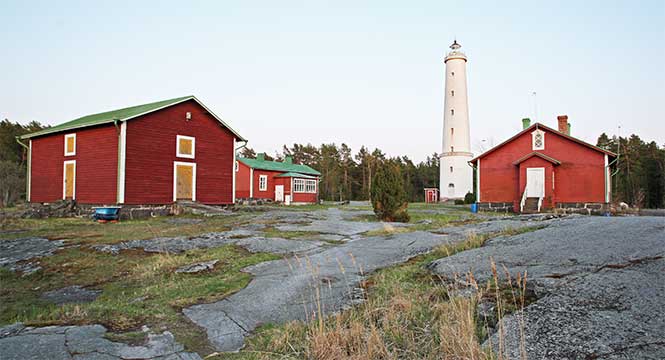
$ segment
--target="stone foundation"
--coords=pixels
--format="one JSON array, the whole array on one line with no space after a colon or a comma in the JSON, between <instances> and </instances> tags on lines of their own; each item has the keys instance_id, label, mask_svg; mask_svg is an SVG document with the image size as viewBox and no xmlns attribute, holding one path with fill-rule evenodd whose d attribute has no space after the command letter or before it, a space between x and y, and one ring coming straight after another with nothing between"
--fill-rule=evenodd
<instances>
[{"instance_id":1,"label":"stone foundation","mask_svg":"<svg viewBox=\"0 0 665 360\"><path fill-rule=\"evenodd\" d=\"M565 214L569 214L576 213L574 214L595 215L604 215L610 211L610 207L609 204L601 203L584 203L582 202L578 203L562 202L556 204L555 212Z\"/></svg>"},{"instance_id":2,"label":"stone foundation","mask_svg":"<svg viewBox=\"0 0 665 360\"><path fill-rule=\"evenodd\" d=\"M502 212L508 213L509 212L514 212L513 203L511 202L482 202L478 203L477 202L479 211Z\"/></svg>"}]
</instances>

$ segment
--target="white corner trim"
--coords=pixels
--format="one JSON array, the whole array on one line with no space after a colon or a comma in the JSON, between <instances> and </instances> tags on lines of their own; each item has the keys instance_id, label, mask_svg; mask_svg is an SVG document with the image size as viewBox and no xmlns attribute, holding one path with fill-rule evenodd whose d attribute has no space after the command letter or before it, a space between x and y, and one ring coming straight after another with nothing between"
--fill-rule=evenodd
<instances>
[{"instance_id":1,"label":"white corner trim","mask_svg":"<svg viewBox=\"0 0 665 360\"><path fill-rule=\"evenodd\" d=\"M606 153L604 156L604 167L605 189L605 203L609 203L611 200L611 194L610 185L609 166L609 161L608 156Z\"/></svg>"},{"instance_id":2,"label":"white corner trim","mask_svg":"<svg viewBox=\"0 0 665 360\"><path fill-rule=\"evenodd\" d=\"M26 183L27 181L26 188L26 198L27 202L31 202L31 176L32 166L31 162L32 158L32 141L30 138L29 143L29 145L27 157L27 171L26 178L27 176Z\"/></svg>"},{"instance_id":3,"label":"white corner trim","mask_svg":"<svg viewBox=\"0 0 665 360\"><path fill-rule=\"evenodd\" d=\"M76 160L68 160L63 162L63 176L62 180L63 186L63 192L62 199L65 200L66 198L66 170L67 164L73 164L74 166L74 175L73 184L72 199L75 200L76 198Z\"/></svg>"},{"instance_id":4,"label":"white corner trim","mask_svg":"<svg viewBox=\"0 0 665 360\"><path fill-rule=\"evenodd\" d=\"M194 159L195 157L195 138L190 136L178 135L176 135L176 157ZM190 140L192 145L192 153L190 154L182 154L180 151L180 142L181 138L183 140Z\"/></svg>"},{"instance_id":5,"label":"white corner trim","mask_svg":"<svg viewBox=\"0 0 665 360\"><path fill-rule=\"evenodd\" d=\"M119 161L118 174L118 191L117 202L122 205L125 201L126 171L126 146L127 124L125 121L120 124L119 151L119 156L118 163Z\"/></svg>"},{"instance_id":6,"label":"white corner trim","mask_svg":"<svg viewBox=\"0 0 665 360\"><path fill-rule=\"evenodd\" d=\"M196 177L197 179L196 170L196 163L186 162L182 162L174 161L173 170L173 202L177 201L177 166L188 166L192 167L192 201L196 201Z\"/></svg>"},{"instance_id":7,"label":"white corner trim","mask_svg":"<svg viewBox=\"0 0 665 360\"><path fill-rule=\"evenodd\" d=\"M477 162L476 183L477 181L476 188L477 197L476 202L479 203L480 201L480 188L481 190L480 183L480 179L481 161L479 158Z\"/></svg>"},{"instance_id":8,"label":"white corner trim","mask_svg":"<svg viewBox=\"0 0 665 360\"><path fill-rule=\"evenodd\" d=\"M253 168L249 167L250 174L249 179L250 192L249 195L250 198L253 198Z\"/></svg>"},{"instance_id":9,"label":"white corner trim","mask_svg":"<svg viewBox=\"0 0 665 360\"><path fill-rule=\"evenodd\" d=\"M233 142L233 152L232 173L231 171L232 179L232 203L235 204L236 196L236 185L237 169L239 165L237 164L236 155L236 141L234 137Z\"/></svg>"},{"instance_id":10,"label":"white corner trim","mask_svg":"<svg viewBox=\"0 0 665 360\"><path fill-rule=\"evenodd\" d=\"M72 133L70 134L66 134L64 137L64 156L72 156L76 155L76 133ZM73 138L74 140L74 147L73 152L68 152L67 149L67 142L69 138Z\"/></svg>"},{"instance_id":11,"label":"white corner trim","mask_svg":"<svg viewBox=\"0 0 665 360\"><path fill-rule=\"evenodd\" d=\"M268 187L268 176L266 175L260 175L259 178L259 191L267 191ZM265 180L266 181L262 184L265 186L261 186L262 183L261 182L264 178Z\"/></svg>"}]
</instances>

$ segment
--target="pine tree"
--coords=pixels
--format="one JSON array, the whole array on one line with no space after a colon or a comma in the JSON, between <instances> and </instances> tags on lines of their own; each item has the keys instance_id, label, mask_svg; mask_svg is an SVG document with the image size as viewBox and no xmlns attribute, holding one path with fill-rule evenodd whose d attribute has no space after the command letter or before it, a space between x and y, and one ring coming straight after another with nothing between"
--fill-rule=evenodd
<instances>
[{"instance_id":1,"label":"pine tree","mask_svg":"<svg viewBox=\"0 0 665 360\"><path fill-rule=\"evenodd\" d=\"M374 211L378 218L383 221L391 221L408 222L410 218L407 211L408 202L401 173L400 172L399 165L395 160L385 162L380 166L378 166L372 183L371 196L371 200Z\"/></svg>"}]
</instances>

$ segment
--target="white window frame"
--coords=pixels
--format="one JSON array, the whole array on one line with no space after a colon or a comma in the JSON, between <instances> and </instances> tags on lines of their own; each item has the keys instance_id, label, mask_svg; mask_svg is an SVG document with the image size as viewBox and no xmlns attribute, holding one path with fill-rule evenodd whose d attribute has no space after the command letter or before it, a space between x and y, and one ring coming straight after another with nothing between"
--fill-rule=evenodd
<instances>
[{"instance_id":1,"label":"white window frame","mask_svg":"<svg viewBox=\"0 0 665 360\"><path fill-rule=\"evenodd\" d=\"M296 193L304 193L306 188L305 185L305 180L303 179L297 178L293 178L293 192Z\"/></svg>"},{"instance_id":2,"label":"white window frame","mask_svg":"<svg viewBox=\"0 0 665 360\"><path fill-rule=\"evenodd\" d=\"M72 156L76 155L76 133L72 133L70 134L66 134L64 137L64 156ZM69 138L73 138L74 140L73 152L68 152L67 149L67 141Z\"/></svg>"},{"instance_id":3,"label":"white window frame","mask_svg":"<svg viewBox=\"0 0 665 360\"><path fill-rule=\"evenodd\" d=\"M196 177L197 179L196 170L196 163L189 162L185 162L173 161L173 201L176 202L177 200L177 166L188 166L192 167L192 201L196 201Z\"/></svg>"},{"instance_id":4,"label":"white window frame","mask_svg":"<svg viewBox=\"0 0 665 360\"><path fill-rule=\"evenodd\" d=\"M316 193L317 187L317 181L313 179L307 179L309 180L305 180L305 192L308 193Z\"/></svg>"},{"instance_id":5,"label":"white window frame","mask_svg":"<svg viewBox=\"0 0 665 360\"><path fill-rule=\"evenodd\" d=\"M195 157L195 137L180 135L176 135L176 157L194 159ZM180 142L181 138L183 140L190 140L192 145L191 154L182 154L180 151Z\"/></svg>"},{"instance_id":6,"label":"white window frame","mask_svg":"<svg viewBox=\"0 0 665 360\"><path fill-rule=\"evenodd\" d=\"M544 150L545 148L545 132L539 129L537 129L531 133L532 135L532 150ZM536 146L536 137L539 133L542 137L542 143L540 147Z\"/></svg>"},{"instance_id":7,"label":"white window frame","mask_svg":"<svg viewBox=\"0 0 665 360\"><path fill-rule=\"evenodd\" d=\"M76 160L68 160L63 162L63 192L62 199L65 200L66 198L66 172L67 164L73 164L74 166L73 190L72 193L72 200L75 200L76 198Z\"/></svg>"},{"instance_id":8,"label":"white window frame","mask_svg":"<svg viewBox=\"0 0 665 360\"><path fill-rule=\"evenodd\" d=\"M268 179L267 175L260 175L259 178L259 191L267 191L268 185Z\"/></svg>"}]
</instances>

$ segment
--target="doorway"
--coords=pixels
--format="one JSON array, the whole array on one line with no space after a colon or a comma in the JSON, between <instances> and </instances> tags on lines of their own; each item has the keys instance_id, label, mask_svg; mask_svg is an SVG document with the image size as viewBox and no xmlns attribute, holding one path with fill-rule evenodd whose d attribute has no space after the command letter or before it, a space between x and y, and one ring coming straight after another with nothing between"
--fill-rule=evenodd
<instances>
[{"instance_id":1,"label":"doorway","mask_svg":"<svg viewBox=\"0 0 665 360\"><path fill-rule=\"evenodd\" d=\"M284 200L284 185L275 185L275 202L283 202Z\"/></svg>"},{"instance_id":2,"label":"doorway","mask_svg":"<svg viewBox=\"0 0 665 360\"><path fill-rule=\"evenodd\" d=\"M174 162L174 201L181 200L187 200L196 201L196 163Z\"/></svg>"},{"instance_id":3,"label":"doorway","mask_svg":"<svg viewBox=\"0 0 665 360\"><path fill-rule=\"evenodd\" d=\"M64 161L63 168L63 199L75 199L75 193L76 171L76 161L74 160Z\"/></svg>"},{"instance_id":4,"label":"doorway","mask_svg":"<svg viewBox=\"0 0 665 360\"><path fill-rule=\"evenodd\" d=\"M545 168L526 168L526 179L527 183L526 187L527 197L543 198L545 194Z\"/></svg>"}]
</instances>

